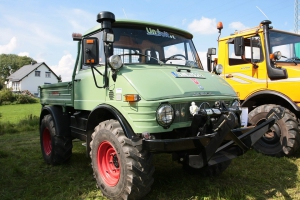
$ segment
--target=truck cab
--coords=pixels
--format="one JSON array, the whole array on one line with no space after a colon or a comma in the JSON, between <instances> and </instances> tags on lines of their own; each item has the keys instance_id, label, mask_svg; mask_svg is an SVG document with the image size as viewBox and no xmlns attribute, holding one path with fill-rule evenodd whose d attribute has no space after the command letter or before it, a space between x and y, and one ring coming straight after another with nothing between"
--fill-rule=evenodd
<instances>
[{"instance_id":1,"label":"truck cab","mask_svg":"<svg viewBox=\"0 0 300 200\"><path fill-rule=\"evenodd\" d=\"M223 37L218 40L218 58L214 61L215 65L220 64L223 68L222 73L219 73L222 78L233 87L241 102L242 106L248 109L249 115L248 123L252 125L261 123L264 119L268 111L273 107L279 105L286 108L286 116L264 135L261 140L253 146L256 150L267 155L277 156L292 155L300 146L299 124L298 123L300 115L300 95L296 92L299 87L300 75L299 60L300 48L299 50L300 39L300 35L279 30L273 29L269 20L261 21L259 26L245 30L237 31L229 36Z\"/></svg>"}]
</instances>

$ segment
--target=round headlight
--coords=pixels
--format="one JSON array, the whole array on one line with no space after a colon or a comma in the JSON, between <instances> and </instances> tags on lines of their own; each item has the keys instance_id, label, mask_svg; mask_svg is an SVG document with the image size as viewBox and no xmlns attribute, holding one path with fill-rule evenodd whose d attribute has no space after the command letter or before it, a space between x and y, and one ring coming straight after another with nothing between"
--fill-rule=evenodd
<instances>
[{"instance_id":1,"label":"round headlight","mask_svg":"<svg viewBox=\"0 0 300 200\"><path fill-rule=\"evenodd\" d=\"M215 66L215 73L219 75L220 74L223 72L223 66L220 64L219 64Z\"/></svg>"},{"instance_id":2,"label":"round headlight","mask_svg":"<svg viewBox=\"0 0 300 200\"><path fill-rule=\"evenodd\" d=\"M159 106L157 112L157 121L160 125L164 127L168 127L172 122L174 118L174 111L171 105L167 104L163 104Z\"/></svg>"},{"instance_id":3,"label":"round headlight","mask_svg":"<svg viewBox=\"0 0 300 200\"><path fill-rule=\"evenodd\" d=\"M109 57L109 64L112 69L116 70L122 67L123 65L121 58L119 55L111 55L113 56Z\"/></svg>"}]
</instances>

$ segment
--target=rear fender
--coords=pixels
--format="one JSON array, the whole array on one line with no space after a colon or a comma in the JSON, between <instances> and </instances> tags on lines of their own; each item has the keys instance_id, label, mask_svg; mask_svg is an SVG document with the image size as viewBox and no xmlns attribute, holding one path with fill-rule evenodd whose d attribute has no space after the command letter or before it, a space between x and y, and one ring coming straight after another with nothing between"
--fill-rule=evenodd
<instances>
[{"instance_id":1,"label":"rear fender","mask_svg":"<svg viewBox=\"0 0 300 200\"><path fill-rule=\"evenodd\" d=\"M42 119L43 119L45 115L51 114L51 115L53 119L57 135L60 136L67 136L67 137L71 136L70 125L70 118L67 113L63 113L62 108L59 106L44 106L42 109L40 116L40 127L41 125Z\"/></svg>"}]
</instances>

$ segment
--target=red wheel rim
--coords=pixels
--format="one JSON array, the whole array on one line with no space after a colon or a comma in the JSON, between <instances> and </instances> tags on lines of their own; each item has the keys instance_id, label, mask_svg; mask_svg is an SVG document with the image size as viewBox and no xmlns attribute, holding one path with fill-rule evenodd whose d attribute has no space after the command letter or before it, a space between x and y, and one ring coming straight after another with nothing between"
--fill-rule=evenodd
<instances>
[{"instance_id":1,"label":"red wheel rim","mask_svg":"<svg viewBox=\"0 0 300 200\"><path fill-rule=\"evenodd\" d=\"M110 186L115 186L118 182L120 178L120 168L119 159L117 153L115 149L111 144L110 142L106 141L104 141L99 145L97 153L97 158L98 170L105 183Z\"/></svg>"},{"instance_id":2,"label":"red wheel rim","mask_svg":"<svg viewBox=\"0 0 300 200\"><path fill-rule=\"evenodd\" d=\"M51 139L51 137L50 132L48 128L45 128L43 131L42 136L43 148L46 155L50 155L52 150Z\"/></svg>"}]
</instances>

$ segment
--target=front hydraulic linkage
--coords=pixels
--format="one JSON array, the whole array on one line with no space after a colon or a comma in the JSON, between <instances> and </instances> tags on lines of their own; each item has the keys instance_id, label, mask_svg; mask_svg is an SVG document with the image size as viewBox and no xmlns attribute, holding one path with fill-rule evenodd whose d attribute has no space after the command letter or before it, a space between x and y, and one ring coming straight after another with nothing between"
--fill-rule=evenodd
<instances>
[{"instance_id":1,"label":"front hydraulic linkage","mask_svg":"<svg viewBox=\"0 0 300 200\"><path fill-rule=\"evenodd\" d=\"M274 125L276 121L281 119L284 115L284 108L280 107L275 107L269 111L264 122L260 124L255 127L247 127L243 128L233 129L234 123L234 117L230 116L231 112L227 115L223 114L219 119L215 126L214 131L218 132L210 141L205 147L201 143L201 151L199 155L189 155L189 165L194 168L201 168L207 165L212 165L232 159L244 153L252 147L270 128ZM224 144L222 144L226 135L228 135L232 140Z\"/></svg>"}]
</instances>

